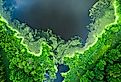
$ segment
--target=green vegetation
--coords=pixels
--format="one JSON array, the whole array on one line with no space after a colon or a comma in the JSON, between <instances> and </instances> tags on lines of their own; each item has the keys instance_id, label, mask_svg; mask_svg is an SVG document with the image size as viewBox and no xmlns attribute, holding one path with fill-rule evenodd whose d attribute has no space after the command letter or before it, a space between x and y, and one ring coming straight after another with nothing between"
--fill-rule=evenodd
<instances>
[{"instance_id":1,"label":"green vegetation","mask_svg":"<svg viewBox=\"0 0 121 82\"><path fill-rule=\"evenodd\" d=\"M109 30L106 31L105 34L102 35L102 38L99 38L96 44L88 50L84 54L76 54L75 57L72 58L66 58L64 59L66 64L69 65L70 68L70 71L63 75L65 76L65 82L79 82L80 81L80 82L102 82L107 80L108 82L111 82L111 81L108 81L109 79L112 79L110 78L110 72L109 75L106 75L108 71L112 71L110 70L110 66L113 65L115 63L115 61L118 61L116 63L118 63L119 67L116 68L119 69L119 70L117 70L119 74L119 80L120 80L120 77L121 77L120 75L120 66L121 66L120 60L121 61L121 51L117 50L120 49L119 47L118 48L114 48L117 47L117 45L120 46L121 44L119 43L121 40L120 38L117 37L121 36L121 31L117 32L117 33L114 33L113 31L112 32ZM120 82L120 81L115 81L115 82ZM118 79L115 78L115 76L114 77L115 79L118 80ZM114 26L110 26L110 27L114 27ZM112 62L112 64L109 63ZM107 72L105 73L105 71ZM113 80L112 82L114 82ZM72 61L70 62L70 61ZM109 62L109 61L111 61ZM74 77L72 78L72 77ZM116 27L117 27L117 26ZM114 62L114 63L113 62Z\"/></svg>"},{"instance_id":2,"label":"green vegetation","mask_svg":"<svg viewBox=\"0 0 121 82\"><path fill-rule=\"evenodd\" d=\"M5 82L6 80L5 67L4 62L3 64L3 59L1 51L0 54L0 82Z\"/></svg>"},{"instance_id":3,"label":"green vegetation","mask_svg":"<svg viewBox=\"0 0 121 82\"><path fill-rule=\"evenodd\" d=\"M89 26L90 31L89 36L87 40L87 42L84 47L81 44L81 38L77 37L72 38L68 41L66 42L59 37L53 34L51 30L49 30L46 32L38 30L32 31L27 25L16 20L14 22L10 22L10 18L4 17L8 15L3 11L2 4L2 0L0 0L0 53L0 82L43 82L45 81L49 82L45 76L48 72L50 79L52 79L56 78L55 74L57 70L56 64L65 64L69 66L70 70L67 72L62 74L64 78L64 82L120 82L121 80L121 37L120 39L121 33L121 4L120 0L100 0L94 5L90 11L90 15L92 22Z\"/></svg>"},{"instance_id":4,"label":"green vegetation","mask_svg":"<svg viewBox=\"0 0 121 82\"><path fill-rule=\"evenodd\" d=\"M64 82L120 82L121 80L121 74L120 76L121 70L120 72L121 66L121 38L119 38L121 35L121 24L119 23L119 19L117 20L115 20L115 22L110 24L106 26L104 31L102 35L99 37L97 37L98 39L96 43L82 54L78 53L72 58L65 57L64 60L67 65L69 65L70 70L66 73L62 73L63 76L65 77ZM120 8L115 8L117 4L119 6L118 0L116 5L114 2L114 7L116 12L114 13L119 13L116 11ZM116 14L116 19L118 15L119 16L121 16Z\"/></svg>"},{"instance_id":5,"label":"green vegetation","mask_svg":"<svg viewBox=\"0 0 121 82\"><path fill-rule=\"evenodd\" d=\"M98 39L97 38L101 36L103 34L104 30L107 26L108 25L114 22L115 22L115 15L113 3L114 0L100 0L95 4L94 4L92 8L89 10L90 12L89 16L91 17L92 23L90 23L90 25L88 27L90 31L88 35L88 37L86 41L85 48L87 48L89 46L94 46L92 45L96 43Z\"/></svg>"},{"instance_id":6,"label":"green vegetation","mask_svg":"<svg viewBox=\"0 0 121 82\"><path fill-rule=\"evenodd\" d=\"M6 55L9 62L9 70L10 74L9 75L9 79L14 82L31 82L35 81L37 82L41 82L46 79L44 76L46 73L46 71L48 71L51 78L55 78L55 74L56 70L54 62L50 57L51 55L53 58L53 54L50 52L51 48L52 47L49 47L46 43L42 43L42 48L43 46L42 53L39 57L37 56L35 56L29 53L24 45L21 44L22 38L17 38L15 34L16 34L16 31L12 30L13 29L9 26L8 25L2 17L0 17L0 37L1 37L0 41L0 45L2 49L7 55Z\"/></svg>"}]
</instances>

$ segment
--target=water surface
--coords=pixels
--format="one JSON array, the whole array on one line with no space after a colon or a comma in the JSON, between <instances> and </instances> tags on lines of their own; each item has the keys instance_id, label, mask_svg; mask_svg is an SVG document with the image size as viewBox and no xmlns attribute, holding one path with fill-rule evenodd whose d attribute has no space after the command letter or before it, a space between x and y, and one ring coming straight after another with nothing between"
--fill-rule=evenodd
<instances>
[{"instance_id":1,"label":"water surface","mask_svg":"<svg viewBox=\"0 0 121 82\"><path fill-rule=\"evenodd\" d=\"M31 28L36 29L41 29L46 31L48 28L53 30L53 33L60 36L62 39L67 40L76 35L82 37L84 43L86 39L88 34L88 29L85 27L90 23L90 19L88 15L89 13L88 11L95 2L97 0L12 0L16 9L14 11L12 15L12 18L17 19L22 22L24 22L28 24Z\"/></svg>"}]
</instances>

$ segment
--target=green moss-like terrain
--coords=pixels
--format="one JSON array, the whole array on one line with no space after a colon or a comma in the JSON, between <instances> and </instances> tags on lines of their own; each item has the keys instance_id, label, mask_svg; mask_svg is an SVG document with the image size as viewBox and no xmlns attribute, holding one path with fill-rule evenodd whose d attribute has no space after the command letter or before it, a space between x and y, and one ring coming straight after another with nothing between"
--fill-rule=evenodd
<instances>
[{"instance_id":1,"label":"green moss-like terrain","mask_svg":"<svg viewBox=\"0 0 121 82\"><path fill-rule=\"evenodd\" d=\"M16 34L16 31L13 31L11 27L6 23L2 17L0 19L0 38L1 36L0 42L1 48L6 54L7 58L9 61L9 79L14 82L30 82L37 81L42 82L45 78L44 79L44 74L45 74L47 70L54 79L55 75L55 71L56 73L55 65L53 60L48 57L54 55L50 52L51 48L45 43L41 43L43 44L41 46L43 47L42 52L42 53L39 57L37 56L32 55L34 54L29 53L24 45L22 45L21 40L22 42L22 38L17 38L15 34Z\"/></svg>"},{"instance_id":2,"label":"green moss-like terrain","mask_svg":"<svg viewBox=\"0 0 121 82\"><path fill-rule=\"evenodd\" d=\"M94 5L90 11L90 16L92 20L92 22L89 26L90 32L86 43L83 47L80 42L81 39L78 37L73 38L67 42L66 42L55 35L54 34L53 35L51 29L46 32L37 30L33 31L29 28L26 24L20 23L16 20L13 22L10 21L7 12L4 12L4 10L2 7L2 0L0 0L0 82L50 82L53 80L52 79L56 78L57 66L56 64L64 64L69 66L70 70L65 73L61 73L64 78L64 82L121 82L121 28L121 1L119 0L100 0ZM49 80L44 76L48 73L48 74L50 78Z\"/></svg>"},{"instance_id":3,"label":"green moss-like terrain","mask_svg":"<svg viewBox=\"0 0 121 82\"><path fill-rule=\"evenodd\" d=\"M113 2L115 14L115 22L108 25L106 25L105 29L102 31L104 31L101 36L97 37L98 41L97 39L96 43L82 54L77 53L73 58L64 57L66 58L64 60L67 65L69 65L70 69L67 73L63 73L63 75L65 78L64 82L120 82L121 80L121 74L120 76L121 70L120 71L121 63L121 37L120 39L121 33L121 29L120 18L121 14L118 14L121 12L117 12L120 10L121 5L119 1L117 0L116 0Z\"/></svg>"}]
</instances>

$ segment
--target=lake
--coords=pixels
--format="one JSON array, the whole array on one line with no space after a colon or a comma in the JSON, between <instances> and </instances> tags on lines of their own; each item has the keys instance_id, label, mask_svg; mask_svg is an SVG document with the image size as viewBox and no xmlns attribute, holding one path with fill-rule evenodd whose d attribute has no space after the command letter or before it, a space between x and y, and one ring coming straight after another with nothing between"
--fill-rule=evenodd
<instances>
[{"instance_id":1,"label":"lake","mask_svg":"<svg viewBox=\"0 0 121 82\"><path fill-rule=\"evenodd\" d=\"M86 27L90 22L89 12L88 11L96 1L97 0L6 0L6 2L5 6L7 7L12 6L15 8L12 13L12 19L16 19L20 21L21 22L26 23L33 29L41 29L45 31L48 29L50 29L54 32L53 33L59 36L63 39L65 40L69 40L71 38L75 36L79 36L82 38L82 42L85 43L89 31L88 30ZM61 77L60 73L63 71L68 69L68 67L64 65L59 65L58 67L57 80L56 78L55 82L62 82L63 78ZM61 72L59 71L61 70Z\"/></svg>"}]
</instances>

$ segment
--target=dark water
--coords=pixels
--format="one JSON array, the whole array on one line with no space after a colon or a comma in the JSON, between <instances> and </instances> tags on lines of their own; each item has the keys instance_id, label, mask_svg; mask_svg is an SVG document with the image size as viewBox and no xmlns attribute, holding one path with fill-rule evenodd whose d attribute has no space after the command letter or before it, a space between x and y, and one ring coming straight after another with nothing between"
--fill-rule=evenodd
<instances>
[{"instance_id":1,"label":"dark water","mask_svg":"<svg viewBox=\"0 0 121 82\"><path fill-rule=\"evenodd\" d=\"M88 34L88 29L85 27L90 23L90 19L88 15L89 13L88 11L91 7L97 0L6 0L6 2L5 6L9 8L9 6L11 6L15 7L14 11L12 13L12 19L18 19L19 21L27 23L32 29L40 29L47 30L48 28L53 30L53 32L57 35L59 35L62 39L67 40L76 35L81 36L83 41L84 42L85 42ZM69 70L68 66L63 65L59 65L58 67L57 78L55 81L56 82L62 82L63 78L64 79L60 74L62 72L68 71Z\"/></svg>"},{"instance_id":2,"label":"dark water","mask_svg":"<svg viewBox=\"0 0 121 82\"><path fill-rule=\"evenodd\" d=\"M57 69L58 67L58 72L56 73L57 79L54 80L54 82L62 82L64 79L61 75L60 73L69 71L69 67L65 65L61 64L62 65L58 65Z\"/></svg>"},{"instance_id":3,"label":"dark water","mask_svg":"<svg viewBox=\"0 0 121 82\"><path fill-rule=\"evenodd\" d=\"M16 7L12 15L12 18L20 20L21 22L25 22L26 23L34 29L40 29L47 30L48 28L53 30L53 32L57 35L58 35L63 39L67 40L76 35L81 36L84 42L86 40L88 33L88 29L85 27L90 23L90 19L88 15L89 14L88 11L95 2L97 0L11 0L11 3L10 0L6 0L10 3L8 4L13 3L14 5L12 6Z\"/></svg>"}]
</instances>

